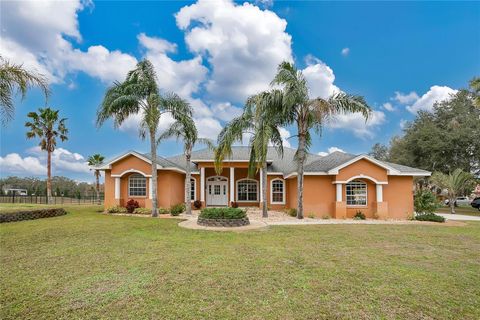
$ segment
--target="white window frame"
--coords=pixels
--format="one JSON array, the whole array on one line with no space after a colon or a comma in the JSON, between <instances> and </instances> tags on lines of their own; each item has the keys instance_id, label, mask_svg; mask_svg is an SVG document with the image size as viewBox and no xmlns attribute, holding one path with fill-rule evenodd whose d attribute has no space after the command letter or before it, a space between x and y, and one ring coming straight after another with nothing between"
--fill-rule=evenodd
<instances>
[{"instance_id":1,"label":"white window frame","mask_svg":"<svg viewBox=\"0 0 480 320\"><path fill-rule=\"evenodd\" d=\"M368 184L364 181L358 180L354 180L349 182L345 185L345 199L347 207L367 207L368 205ZM351 185L364 185L365 187L365 204L348 204L348 196L349 198L348 191L348 186Z\"/></svg>"},{"instance_id":2,"label":"white window frame","mask_svg":"<svg viewBox=\"0 0 480 320\"><path fill-rule=\"evenodd\" d=\"M131 198L146 198L147 196L147 178L144 176L138 173L137 174L133 174L129 176L128 181L128 197ZM131 192L131 180L136 179L140 179L140 178L144 180L145 182L145 195L132 195Z\"/></svg>"},{"instance_id":3,"label":"white window frame","mask_svg":"<svg viewBox=\"0 0 480 320\"><path fill-rule=\"evenodd\" d=\"M190 181L191 185L190 194L190 198L191 202L197 201L196 200L196 196L197 182L195 178L191 178ZM194 196L192 200L192 198L191 195L192 197L192 191ZM192 186L192 181L193 183L193 189Z\"/></svg>"},{"instance_id":4,"label":"white window frame","mask_svg":"<svg viewBox=\"0 0 480 320\"><path fill-rule=\"evenodd\" d=\"M275 178L270 181L270 203L273 204L285 204L285 191L286 187L285 184L285 180L284 180L280 178ZM278 181L282 182L283 187L282 188L282 200L281 202L277 202L273 201L273 183L275 182Z\"/></svg>"},{"instance_id":5,"label":"white window frame","mask_svg":"<svg viewBox=\"0 0 480 320\"><path fill-rule=\"evenodd\" d=\"M253 202L259 202L259 183L257 180L248 178L244 178L236 181L236 202L242 203ZM255 182L256 186L256 200L252 200L248 199L248 190L247 193L247 200L239 200L239 183L244 182L244 181L248 181Z\"/></svg>"}]
</instances>

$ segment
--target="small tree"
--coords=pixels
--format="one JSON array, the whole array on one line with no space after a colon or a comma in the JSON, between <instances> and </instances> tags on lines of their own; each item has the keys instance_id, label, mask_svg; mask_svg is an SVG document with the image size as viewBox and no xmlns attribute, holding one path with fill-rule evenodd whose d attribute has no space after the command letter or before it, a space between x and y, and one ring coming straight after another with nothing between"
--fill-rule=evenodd
<instances>
[{"instance_id":1,"label":"small tree","mask_svg":"<svg viewBox=\"0 0 480 320\"><path fill-rule=\"evenodd\" d=\"M429 214L434 213L439 208L440 204L436 197L434 193L427 189L420 189L416 191L414 198L414 209L417 214Z\"/></svg>"},{"instance_id":2,"label":"small tree","mask_svg":"<svg viewBox=\"0 0 480 320\"><path fill-rule=\"evenodd\" d=\"M452 214L456 214L455 207L455 203L456 197L472 190L474 185L474 179L472 175L460 169L457 169L452 172L448 174L440 173L442 172L436 172L432 175L432 179L433 183L443 191L446 191L449 202L450 210Z\"/></svg>"},{"instance_id":3,"label":"small tree","mask_svg":"<svg viewBox=\"0 0 480 320\"><path fill-rule=\"evenodd\" d=\"M29 112L27 116L33 120L25 122L25 126L31 130L26 133L28 139L36 137L40 138L40 142L39 145L41 149L47 151L47 194L48 202L50 202L52 194L51 169L51 155L56 147L57 137L62 141L68 140L67 139L68 130L65 125L66 118L59 119L59 110L53 110L49 108L44 109L40 108L39 113L35 112Z\"/></svg>"},{"instance_id":4,"label":"small tree","mask_svg":"<svg viewBox=\"0 0 480 320\"><path fill-rule=\"evenodd\" d=\"M93 168L90 170L94 170L94 174L96 181L96 188L95 186L97 200L99 205L101 204L100 197L100 188L99 179L101 175L99 169L98 171L98 166L102 165L105 158L102 155L98 154L94 154L88 158L88 165Z\"/></svg>"}]
</instances>

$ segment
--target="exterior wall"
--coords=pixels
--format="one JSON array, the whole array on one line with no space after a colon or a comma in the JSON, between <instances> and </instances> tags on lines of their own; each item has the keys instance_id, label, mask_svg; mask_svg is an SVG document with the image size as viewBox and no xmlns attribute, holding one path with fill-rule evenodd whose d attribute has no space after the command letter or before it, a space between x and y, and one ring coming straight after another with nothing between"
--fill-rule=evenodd
<instances>
[{"instance_id":1,"label":"exterior wall","mask_svg":"<svg viewBox=\"0 0 480 320\"><path fill-rule=\"evenodd\" d=\"M287 197L288 193L287 186L287 180L283 179L283 175L267 175L267 205L269 209L276 210L282 210L286 208L288 202ZM283 180L284 184L284 204L272 204L271 201L271 181L276 179L280 179Z\"/></svg>"},{"instance_id":2,"label":"exterior wall","mask_svg":"<svg viewBox=\"0 0 480 320\"><path fill-rule=\"evenodd\" d=\"M184 202L185 186L185 175L174 171L158 170L157 173L157 192L158 206L164 208L169 208L174 205Z\"/></svg>"},{"instance_id":3,"label":"exterior wall","mask_svg":"<svg viewBox=\"0 0 480 320\"><path fill-rule=\"evenodd\" d=\"M370 176L378 181L388 181L387 170L365 159L362 159L344 168L340 169L338 174L336 176L336 181L346 181L352 177L362 174L366 176Z\"/></svg>"},{"instance_id":4,"label":"exterior wall","mask_svg":"<svg viewBox=\"0 0 480 320\"><path fill-rule=\"evenodd\" d=\"M131 175L137 173L130 173L123 175L120 179L120 205L125 207L127 202L130 198L131 199L138 201L140 207L151 207L151 201L148 197L149 193L149 182L147 177L146 179L146 183L147 187L146 196L129 196L128 193L128 184L129 184L128 180Z\"/></svg>"},{"instance_id":5,"label":"exterior wall","mask_svg":"<svg viewBox=\"0 0 480 320\"><path fill-rule=\"evenodd\" d=\"M109 170L105 170L104 176L105 180L104 187L104 204L105 208L109 208L114 206L116 205L114 197L114 183L115 185L114 179L111 175L111 171Z\"/></svg>"},{"instance_id":6,"label":"exterior wall","mask_svg":"<svg viewBox=\"0 0 480 320\"><path fill-rule=\"evenodd\" d=\"M286 208L297 208L297 179L298 178L294 177L286 180L287 182L287 201Z\"/></svg>"},{"instance_id":7,"label":"exterior wall","mask_svg":"<svg viewBox=\"0 0 480 320\"><path fill-rule=\"evenodd\" d=\"M389 176L389 181L388 185L383 185L383 195L384 201L388 203L388 217L391 219L406 219L410 217L413 213L414 209L413 204L413 176Z\"/></svg>"},{"instance_id":8,"label":"exterior wall","mask_svg":"<svg viewBox=\"0 0 480 320\"><path fill-rule=\"evenodd\" d=\"M130 155L118 161L112 165L111 174L117 175L123 173L123 172L128 170L133 169L140 171L148 175L152 174L151 173L151 165L143 160L131 155Z\"/></svg>"},{"instance_id":9,"label":"exterior wall","mask_svg":"<svg viewBox=\"0 0 480 320\"><path fill-rule=\"evenodd\" d=\"M322 175L318 176L308 176L304 176L304 215L307 216L311 214L315 215L317 217L321 217L325 215L329 215L333 217L336 193L335 185L332 184L333 178L332 176L326 176Z\"/></svg>"},{"instance_id":10,"label":"exterior wall","mask_svg":"<svg viewBox=\"0 0 480 320\"><path fill-rule=\"evenodd\" d=\"M367 206L351 206L346 204L346 208L347 218L353 218L357 212L357 211L361 211L368 218L374 218L374 214L376 211L376 184L371 181L367 179L355 179L364 182L367 184ZM346 202L346 186L345 183L342 187L342 199ZM384 200L386 200L385 198L384 196ZM336 186L332 185L334 187Z\"/></svg>"}]
</instances>

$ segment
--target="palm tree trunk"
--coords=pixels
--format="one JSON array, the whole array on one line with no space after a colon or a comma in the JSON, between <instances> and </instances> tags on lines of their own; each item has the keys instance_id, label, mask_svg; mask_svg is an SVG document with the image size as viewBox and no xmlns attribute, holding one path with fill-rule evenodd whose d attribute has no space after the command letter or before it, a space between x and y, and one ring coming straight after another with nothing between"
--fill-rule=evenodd
<instances>
[{"instance_id":1,"label":"palm tree trunk","mask_svg":"<svg viewBox=\"0 0 480 320\"><path fill-rule=\"evenodd\" d=\"M97 204L100 205L101 203L100 199L99 184L99 178L100 174L98 170L95 171L96 183L96 190Z\"/></svg>"},{"instance_id":2,"label":"palm tree trunk","mask_svg":"<svg viewBox=\"0 0 480 320\"><path fill-rule=\"evenodd\" d=\"M456 214L455 205L455 197L450 199L449 198L449 202L450 210L451 214Z\"/></svg>"},{"instance_id":3,"label":"palm tree trunk","mask_svg":"<svg viewBox=\"0 0 480 320\"><path fill-rule=\"evenodd\" d=\"M157 163L156 158L157 160L156 141L155 142L156 135L156 131L154 130L150 130L150 140L151 148L150 148L152 164L151 164L152 186L152 217L157 217L158 215L157 204Z\"/></svg>"},{"instance_id":4,"label":"palm tree trunk","mask_svg":"<svg viewBox=\"0 0 480 320\"><path fill-rule=\"evenodd\" d=\"M52 194L51 175L51 155L50 146L48 146L47 149L47 203L51 203L52 199L51 200Z\"/></svg>"},{"instance_id":5,"label":"palm tree trunk","mask_svg":"<svg viewBox=\"0 0 480 320\"><path fill-rule=\"evenodd\" d=\"M298 150L297 157L298 157L297 162L297 219L304 219L303 210L303 195L304 173L305 150L306 144L306 138L305 133L299 130ZM300 129L300 124L298 128Z\"/></svg>"},{"instance_id":6,"label":"palm tree trunk","mask_svg":"<svg viewBox=\"0 0 480 320\"><path fill-rule=\"evenodd\" d=\"M262 216L263 218L267 218L268 217L267 198L267 164L265 161L262 165L262 174L260 178L262 181L262 195L263 199L262 206Z\"/></svg>"},{"instance_id":7,"label":"palm tree trunk","mask_svg":"<svg viewBox=\"0 0 480 320\"><path fill-rule=\"evenodd\" d=\"M191 190L191 170L190 166L191 156L191 148L186 149L186 168L185 189L185 204L186 212L187 216L192 214L191 207L191 196L190 198Z\"/></svg>"}]
</instances>

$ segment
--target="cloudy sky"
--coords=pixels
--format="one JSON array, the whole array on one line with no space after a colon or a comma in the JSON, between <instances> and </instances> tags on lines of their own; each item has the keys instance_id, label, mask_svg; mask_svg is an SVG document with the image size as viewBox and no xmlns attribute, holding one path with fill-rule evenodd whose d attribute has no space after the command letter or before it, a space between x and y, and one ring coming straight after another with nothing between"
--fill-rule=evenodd
<instances>
[{"instance_id":1,"label":"cloudy sky","mask_svg":"<svg viewBox=\"0 0 480 320\"><path fill-rule=\"evenodd\" d=\"M69 140L60 144L53 156L54 174L64 175L81 180L93 180L84 160L93 153L101 153L108 158L132 149L147 153L149 144L138 139L138 117L133 116L117 131L108 123L98 130L94 124L96 111L107 86L120 79L143 58L149 58L156 68L159 86L165 91L174 91L191 102L200 135L214 139L225 123L240 113L246 97L268 87L280 61L294 61L308 80L312 96L326 97L339 90L364 96L375 111L367 123L357 114L338 116L315 140L310 151L323 154L338 150L353 153L367 152L375 142L387 143L392 136L401 134L402 128L420 110L431 110L434 101L446 99L480 72L480 7L476 2L466 3L389 3L341 3L270 1L234 2L225 0L199 2L97 2L81 1L59 2L33 2L19 1L1 2L1 31L0 54L7 59L43 73L49 80L53 94L48 104L53 108L60 109L70 130ZM26 114L45 104L39 90L32 90L25 100L16 102L15 120L1 130L0 176L17 175L45 176L45 154L37 147L38 141L25 139ZM159 154L166 156L182 152L181 144L168 140L159 147ZM286 144L296 147L295 127L281 129ZM166 116L159 125L166 128L172 121Z\"/></svg>"}]
</instances>

